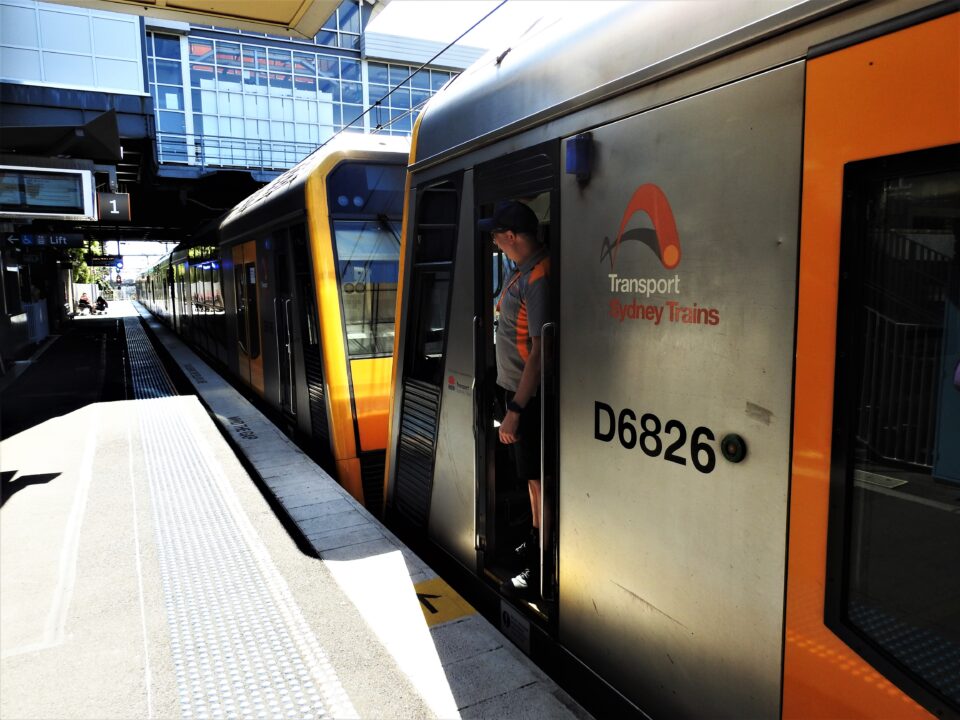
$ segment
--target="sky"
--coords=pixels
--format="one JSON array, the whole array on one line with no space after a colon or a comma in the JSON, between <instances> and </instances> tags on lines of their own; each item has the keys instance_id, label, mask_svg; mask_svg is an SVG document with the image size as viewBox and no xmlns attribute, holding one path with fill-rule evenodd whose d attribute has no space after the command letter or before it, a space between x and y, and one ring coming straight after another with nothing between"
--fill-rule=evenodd
<instances>
[{"instance_id":1,"label":"sky","mask_svg":"<svg viewBox=\"0 0 960 720\"><path fill-rule=\"evenodd\" d=\"M367 30L374 32L401 35L449 43L499 5L499 0L391 0L368 25ZM553 18L567 15L594 16L602 14L626 3L600 0L509 0L459 42L464 45L489 49L495 45L512 40L524 32L540 18Z\"/></svg>"}]
</instances>

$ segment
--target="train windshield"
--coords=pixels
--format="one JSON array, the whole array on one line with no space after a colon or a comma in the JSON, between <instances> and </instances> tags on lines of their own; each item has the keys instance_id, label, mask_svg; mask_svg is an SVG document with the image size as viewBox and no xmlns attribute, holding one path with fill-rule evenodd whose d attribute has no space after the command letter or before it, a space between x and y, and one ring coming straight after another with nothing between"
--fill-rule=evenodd
<instances>
[{"instance_id":1,"label":"train windshield","mask_svg":"<svg viewBox=\"0 0 960 720\"><path fill-rule=\"evenodd\" d=\"M395 309L399 260L399 223L385 218L375 220L335 220L334 227L340 285L348 350L350 357L387 356L393 353Z\"/></svg>"}]
</instances>

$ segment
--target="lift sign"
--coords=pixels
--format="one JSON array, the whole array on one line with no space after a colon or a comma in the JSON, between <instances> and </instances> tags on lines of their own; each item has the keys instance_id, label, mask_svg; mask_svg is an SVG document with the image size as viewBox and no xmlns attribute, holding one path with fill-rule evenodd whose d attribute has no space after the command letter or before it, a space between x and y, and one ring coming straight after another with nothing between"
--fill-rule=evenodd
<instances>
[{"instance_id":1,"label":"lift sign","mask_svg":"<svg viewBox=\"0 0 960 720\"><path fill-rule=\"evenodd\" d=\"M681 465L687 465L687 458L682 454L687 444L688 430L682 422L671 418L664 424L658 416L652 413L643 413L637 423L637 413L628 407L617 413L611 405L595 400L594 407L594 438L604 442L611 442L616 436L624 448L629 450L638 446L650 458L661 457L665 460ZM716 452L710 442L715 440L715 435L710 429L701 426L694 429L690 437L689 460L698 471L705 474L714 471L716 464Z\"/></svg>"}]
</instances>

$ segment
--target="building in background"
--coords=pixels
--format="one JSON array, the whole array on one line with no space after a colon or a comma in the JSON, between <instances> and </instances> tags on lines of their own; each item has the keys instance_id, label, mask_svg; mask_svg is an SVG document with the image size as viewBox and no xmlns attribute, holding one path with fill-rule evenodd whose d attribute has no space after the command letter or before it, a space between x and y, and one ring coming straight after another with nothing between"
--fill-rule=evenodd
<instances>
[{"instance_id":1,"label":"building in background","mask_svg":"<svg viewBox=\"0 0 960 720\"><path fill-rule=\"evenodd\" d=\"M416 75L414 71L444 48L440 43L364 31L378 4L365 0L344 0L313 39L308 40L26 0L0 0L0 228L3 291L0 298L0 357L8 359L22 353L72 311L69 248L80 248L92 239L117 248L111 241L182 241L341 131L409 134L419 109L440 87L485 52L479 48L453 47Z\"/></svg>"}]
</instances>

